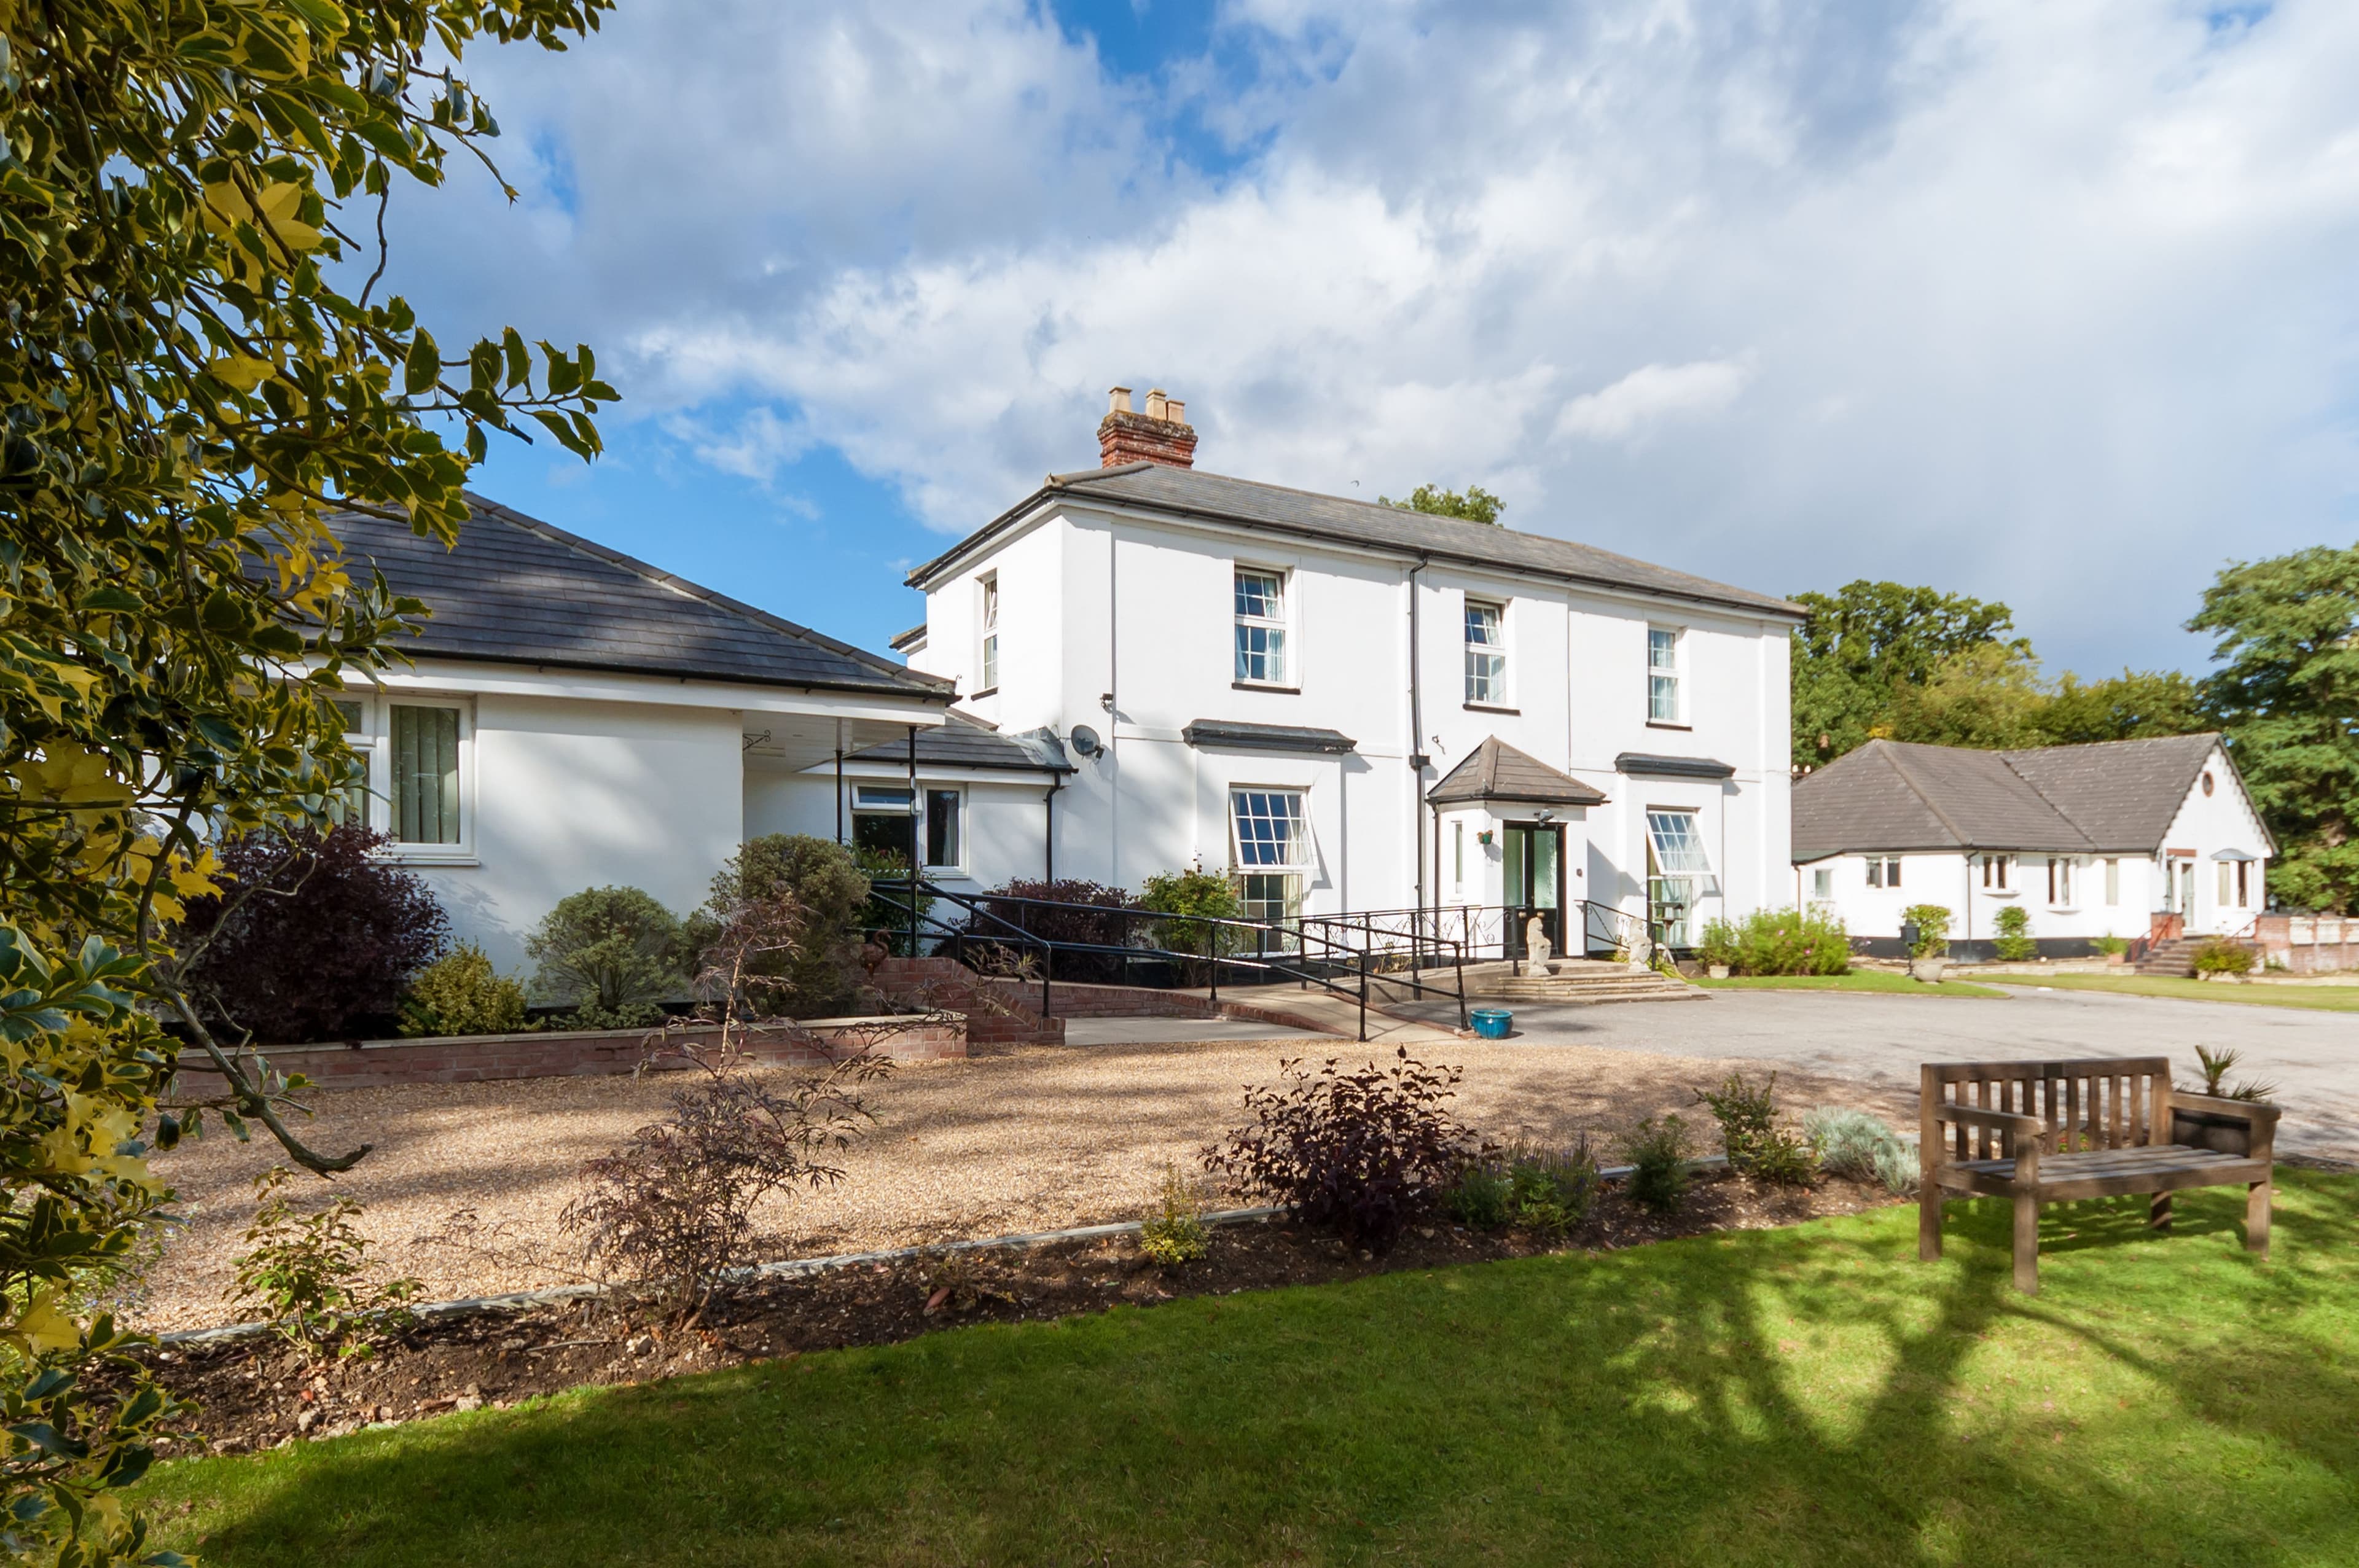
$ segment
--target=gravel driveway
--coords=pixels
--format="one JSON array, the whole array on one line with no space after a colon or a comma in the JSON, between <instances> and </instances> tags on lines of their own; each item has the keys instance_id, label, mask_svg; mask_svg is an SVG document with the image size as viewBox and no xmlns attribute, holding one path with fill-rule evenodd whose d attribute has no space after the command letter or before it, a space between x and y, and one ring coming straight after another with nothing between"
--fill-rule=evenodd
<instances>
[{"instance_id":1,"label":"gravel driveway","mask_svg":"<svg viewBox=\"0 0 2359 1568\"><path fill-rule=\"evenodd\" d=\"M2193 1047L2234 1048L2244 1054L2238 1072L2274 1084L2284 1112L2277 1146L2287 1152L2359 1162L2359 1016L2347 1013L2010 986L2006 1000L1857 993L1719 991L1703 1004L1518 1005L1515 1025L1533 1043L1749 1059L1802 1072L1897 1088L1914 1100L1921 1062L2167 1054L2180 1067L2180 1081L2201 1084Z\"/></svg>"},{"instance_id":2,"label":"gravel driveway","mask_svg":"<svg viewBox=\"0 0 2359 1568\"><path fill-rule=\"evenodd\" d=\"M1150 1204L1166 1160L1192 1169L1197 1151L1239 1119L1241 1086L1272 1081L1281 1056L1354 1055L1350 1042L1316 1039L1180 1043L1148 1041L1049 1047L897 1070L875 1097L883 1125L845 1161L850 1178L839 1187L772 1209L773 1257L804 1256L1136 1217ZM422 1279L429 1300L529 1288L565 1277L547 1261L490 1262L411 1242L466 1206L549 1258L559 1243L556 1217L574 1194L581 1162L613 1147L660 1111L667 1086L625 1078L583 1077L320 1093L308 1140L331 1151L370 1141L376 1150L338 1185L368 1206L362 1225L386 1267ZM1607 1047L1456 1042L1421 1050L1425 1060L1465 1066L1459 1114L1488 1137L1607 1135L1663 1109L1698 1117L1690 1089L1715 1081L1732 1064L1638 1051L1627 1033ZM253 1208L249 1184L269 1152L215 1135L156 1162L178 1190L188 1227L172 1238L133 1317L153 1328L197 1327L237 1318L222 1296ZM1858 1104L1902 1119L1909 1113L1903 1098L1792 1072L1780 1078L1782 1102L1798 1111L1821 1103ZM1669 1014L1717 1010L1697 1006L1644 1010L1664 1025Z\"/></svg>"}]
</instances>

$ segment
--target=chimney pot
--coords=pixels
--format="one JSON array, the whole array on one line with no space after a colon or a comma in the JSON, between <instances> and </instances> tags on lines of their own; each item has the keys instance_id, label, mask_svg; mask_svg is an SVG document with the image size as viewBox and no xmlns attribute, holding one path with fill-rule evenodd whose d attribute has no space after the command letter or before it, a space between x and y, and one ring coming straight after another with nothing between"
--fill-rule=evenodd
<instances>
[{"instance_id":1,"label":"chimney pot","mask_svg":"<svg viewBox=\"0 0 2359 1568\"><path fill-rule=\"evenodd\" d=\"M1160 387L1147 393L1144 414L1132 411L1129 387L1110 388L1110 410L1098 427L1103 468L1114 468L1142 461L1180 468L1190 468L1197 438L1194 430L1184 422L1185 403L1169 397Z\"/></svg>"}]
</instances>

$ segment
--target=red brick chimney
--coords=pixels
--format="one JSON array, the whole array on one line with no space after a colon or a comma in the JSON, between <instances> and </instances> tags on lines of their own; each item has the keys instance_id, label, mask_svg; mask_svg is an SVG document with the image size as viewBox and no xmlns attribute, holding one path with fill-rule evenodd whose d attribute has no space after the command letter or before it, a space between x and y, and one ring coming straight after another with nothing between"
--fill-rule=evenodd
<instances>
[{"instance_id":1,"label":"red brick chimney","mask_svg":"<svg viewBox=\"0 0 2359 1568\"><path fill-rule=\"evenodd\" d=\"M1142 461L1190 469L1197 438L1192 427L1184 422L1184 404L1156 388L1148 393L1144 415L1132 411L1130 388L1119 386L1109 389L1109 412L1098 427L1103 469Z\"/></svg>"}]
</instances>

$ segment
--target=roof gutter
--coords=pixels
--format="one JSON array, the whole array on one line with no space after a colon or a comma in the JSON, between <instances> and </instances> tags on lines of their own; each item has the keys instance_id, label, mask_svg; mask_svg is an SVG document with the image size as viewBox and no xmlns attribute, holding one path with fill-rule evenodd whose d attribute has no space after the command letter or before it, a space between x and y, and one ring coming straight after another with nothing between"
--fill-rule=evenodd
<instances>
[{"instance_id":1,"label":"roof gutter","mask_svg":"<svg viewBox=\"0 0 2359 1568\"><path fill-rule=\"evenodd\" d=\"M1445 549L1389 546L1343 534L1261 519L1247 519L1212 509L1161 501L1148 503L1121 497L1114 504L1238 527L1348 546L1383 558L1427 564L1435 557L1491 571L1573 584L1618 593L1697 603L1801 624L1809 612L1784 601L1752 603L1672 589L1641 587L1581 573L1505 564L1483 556ZM1050 483L947 551L911 571L904 585L923 591L930 580L962 562L1050 496L1073 490L1064 483Z\"/></svg>"},{"instance_id":2,"label":"roof gutter","mask_svg":"<svg viewBox=\"0 0 2359 1568\"><path fill-rule=\"evenodd\" d=\"M521 656L477 653L449 653L429 649L402 650L413 660L445 660L452 663L497 665L515 667L584 670L679 681L694 681L810 692L848 692L906 697L948 707L956 700L955 684L943 678L939 685L930 684L940 677L917 676L908 685L876 682L775 679L734 673L690 671L621 663L572 660L544 655Z\"/></svg>"}]
</instances>

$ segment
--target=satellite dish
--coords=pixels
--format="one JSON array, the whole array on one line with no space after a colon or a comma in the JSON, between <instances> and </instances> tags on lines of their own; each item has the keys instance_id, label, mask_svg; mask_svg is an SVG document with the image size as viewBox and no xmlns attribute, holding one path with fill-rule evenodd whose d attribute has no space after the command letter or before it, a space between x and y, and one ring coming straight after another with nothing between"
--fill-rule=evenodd
<instances>
[{"instance_id":1,"label":"satellite dish","mask_svg":"<svg viewBox=\"0 0 2359 1568\"><path fill-rule=\"evenodd\" d=\"M1095 730L1085 725L1076 725L1070 733L1070 744L1077 753L1086 758L1097 755L1102 748L1101 739Z\"/></svg>"}]
</instances>

